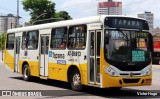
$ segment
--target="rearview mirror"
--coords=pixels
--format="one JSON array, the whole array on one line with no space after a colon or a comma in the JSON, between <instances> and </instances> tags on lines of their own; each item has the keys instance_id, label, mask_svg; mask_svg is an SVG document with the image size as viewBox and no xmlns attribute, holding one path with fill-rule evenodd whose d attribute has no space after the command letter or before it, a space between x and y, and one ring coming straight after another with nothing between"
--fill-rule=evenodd
<instances>
[{"instance_id":1,"label":"rearview mirror","mask_svg":"<svg viewBox=\"0 0 160 99\"><path fill-rule=\"evenodd\" d=\"M153 35L152 37L151 33L149 33L149 45L151 53L153 53L154 49L153 48Z\"/></svg>"},{"instance_id":2,"label":"rearview mirror","mask_svg":"<svg viewBox=\"0 0 160 99\"><path fill-rule=\"evenodd\" d=\"M109 34L110 33L106 32L104 40L105 44L109 44Z\"/></svg>"}]
</instances>

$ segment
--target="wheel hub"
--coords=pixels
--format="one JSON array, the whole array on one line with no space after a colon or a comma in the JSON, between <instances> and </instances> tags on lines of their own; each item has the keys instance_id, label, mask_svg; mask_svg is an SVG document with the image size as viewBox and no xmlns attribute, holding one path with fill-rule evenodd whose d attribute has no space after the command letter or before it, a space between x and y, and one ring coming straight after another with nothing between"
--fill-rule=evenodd
<instances>
[{"instance_id":1,"label":"wheel hub","mask_svg":"<svg viewBox=\"0 0 160 99\"><path fill-rule=\"evenodd\" d=\"M75 86L79 86L80 84L80 75L79 74L75 74L73 77L73 83Z\"/></svg>"},{"instance_id":2,"label":"wheel hub","mask_svg":"<svg viewBox=\"0 0 160 99\"><path fill-rule=\"evenodd\" d=\"M24 75L25 78L29 77L28 76L28 70L29 69L25 68Z\"/></svg>"}]
</instances>

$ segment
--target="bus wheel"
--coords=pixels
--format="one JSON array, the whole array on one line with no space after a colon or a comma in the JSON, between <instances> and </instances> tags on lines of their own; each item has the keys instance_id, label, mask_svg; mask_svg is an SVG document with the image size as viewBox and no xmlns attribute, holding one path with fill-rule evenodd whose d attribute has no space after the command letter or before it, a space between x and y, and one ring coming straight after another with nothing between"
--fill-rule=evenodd
<instances>
[{"instance_id":1,"label":"bus wheel","mask_svg":"<svg viewBox=\"0 0 160 99\"><path fill-rule=\"evenodd\" d=\"M30 79L30 72L28 64L25 64L23 70L23 78L25 81L29 81Z\"/></svg>"},{"instance_id":2,"label":"bus wheel","mask_svg":"<svg viewBox=\"0 0 160 99\"><path fill-rule=\"evenodd\" d=\"M77 69L73 71L71 77L71 85L72 89L76 91L80 91L82 89L81 78L79 71Z\"/></svg>"}]
</instances>

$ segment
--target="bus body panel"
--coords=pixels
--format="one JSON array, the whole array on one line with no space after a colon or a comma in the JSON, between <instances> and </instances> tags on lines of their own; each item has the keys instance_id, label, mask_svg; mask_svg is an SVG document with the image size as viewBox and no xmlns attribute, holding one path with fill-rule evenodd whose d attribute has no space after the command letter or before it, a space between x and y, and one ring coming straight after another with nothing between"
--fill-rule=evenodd
<instances>
[{"instance_id":1,"label":"bus body panel","mask_svg":"<svg viewBox=\"0 0 160 99\"><path fill-rule=\"evenodd\" d=\"M39 53L38 55L38 50L31 50L33 51L29 50L28 50L25 52L25 50L24 50L20 52L23 52L23 54L19 54L21 55L20 60L19 64L20 62L20 70L22 74L22 68L23 70L22 66L24 62L27 62L29 66L30 70L30 74L33 76L39 76L39 66L38 57ZM25 53L27 53L27 56L24 56L24 52Z\"/></svg>"},{"instance_id":2,"label":"bus body panel","mask_svg":"<svg viewBox=\"0 0 160 99\"><path fill-rule=\"evenodd\" d=\"M49 67L48 65L49 71L48 71L49 76L47 76L51 79L61 80L64 81L68 81L67 74L67 70L68 72L69 67L74 65L75 66L80 70L82 79L82 83L85 84L86 84L87 76L86 78L87 68L87 59L86 61L85 56L87 56L87 50L85 49L83 50L59 50L61 51L57 50L50 50L49 53L50 53L49 58ZM85 78L83 76L84 74ZM83 83L84 82L86 83Z\"/></svg>"},{"instance_id":3,"label":"bus body panel","mask_svg":"<svg viewBox=\"0 0 160 99\"><path fill-rule=\"evenodd\" d=\"M149 76L139 77L113 77L105 73L105 75L104 73L102 77L103 81L103 85L102 83L103 88L114 87L122 87L137 86L146 86L147 85L148 86L152 84L151 81L150 82L146 82L142 83L144 79L144 82L146 80L152 80L152 72ZM131 80L138 79L139 79L139 81L135 83L124 83L123 79ZM120 84L120 79L122 82L122 84Z\"/></svg>"},{"instance_id":4,"label":"bus body panel","mask_svg":"<svg viewBox=\"0 0 160 99\"><path fill-rule=\"evenodd\" d=\"M14 70L14 50L5 50L5 66L9 67L13 72Z\"/></svg>"},{"instance_id":5,"label":"bus body panel","mask_svg":"<svg viewBox=\"0 0 160 99\"><path fill-rule=\"evenodd\" d=\"M75 66L79 69L81 77L81 83L84 85L97 86L102 88L115 87L137 86L147 85L151 85L151 82L142 84L142 80L148 79L152 79L152 72L149 76L135 77L122 77L124 76L117 77L113 77L107 74L105 70L104 71L104 67L108 67L111 65L105 60L104 55L104 34L103 26L104 24L104 20L106 16L99 16L97 17L93 17L91 18L71 20L62 22L58 22L41 25L32 26L14 29L8 30L8 34L15 32L15 37L20 36L21 36L21 46L22 44L22 32L37 30L39 31L38 44L38 48L34 50L29 50L27 49L23 50L20 46L19 65L19 73L22 74L23 66L24 63L28 63L30 70L31 77L32 76L41 77L40 73L41 59L40 52L41 36L46 35L50 36L49 37L48 57L47 62L48 66L47 67L48 70L43 72L46 72L47 74L46 78L58 80L68 82L68 80L67 73L70 67L71 66ZM67 49L69 48L59 50L50 48L51 40L51 32L53 28L63 27L67 27L67 28L74 25L80 25L82 24L87 25L87 31L86 44L84 48L82 49ZM98 75L100 75L100 81L98 84L97 82L91 83L89 80L89 76L90 48L90 42L91 44L90 37L90 31L94 31L97 36L96 31L100 31L101 35L100 56L98 56L98 58L100 57L100 68L99 66L100 71ZM5 55L5 64L8 65L14 72L14 55L15 51L13 50L7 50L6 48ZM130 79L140 79L139 82L135 83L125 84L122 80L122 84L119 83L119 81L125 78ZM122 16L118 16L116 17L120 17Z\"/></svg>"},{"instance_id":6,"label":"bus body panel","mask_svg":"<svg viewBox=\"0 0 160 99\"><path fill-rule=\"evenodd\" d=\"M151 71L150 75L146 76L115 76L117 77L111 76L107 73L106 72L104 68L104 67L108 67L111 65L107 63L104 58L104 51L102 47L101 51L101 53L102 57L101 55L102 63L104 65L101 65L101 69L99 70L101 70L102 80L102 88L117 87L122 87L137 86L143 86L148 85L148 86L152 84L152 73ZM123 79L132 79L130 80L134 79L132 80L136 79L139 79L139 81L135 83L124 83ZM151 80L150 82L146 82L145 84L145 80ZM120 84L120 79L122 82L122 84ZM143 81L144 79L144 83L142 83ZM151 67L151 64L150 65Z\"/></svg>"}]
</instances>

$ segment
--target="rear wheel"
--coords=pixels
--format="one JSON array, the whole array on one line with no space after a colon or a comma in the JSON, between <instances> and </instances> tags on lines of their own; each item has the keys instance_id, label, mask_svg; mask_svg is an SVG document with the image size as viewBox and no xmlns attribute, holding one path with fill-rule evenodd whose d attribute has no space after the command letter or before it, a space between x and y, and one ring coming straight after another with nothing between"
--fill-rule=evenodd
<instances>
[{"instance_id":1,"label":"rear wheel","mask_svg":"<svg viewBox=\"0 0 160 99\"><path fill-rule=\"evenodd\" d=\"M25 64L23 70L23 78L25 81L29 81L31 77L30 76L30 70L28 64Z\"/></svg>"},{"instance_id":2,"label":"rear wheel","mask_svg":"<svg viewBox=\"0 0 160 99\"><path fill-rule=\"evenodd\" d=\"M82 89L81 78L79 71L77 69L73 71L71 77L71 85L72 89L76 91L80 91Z\"/></svg>"}]
</instances>

